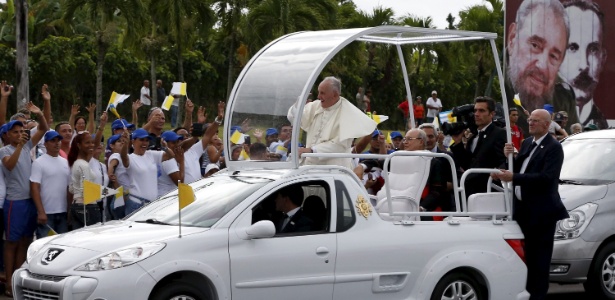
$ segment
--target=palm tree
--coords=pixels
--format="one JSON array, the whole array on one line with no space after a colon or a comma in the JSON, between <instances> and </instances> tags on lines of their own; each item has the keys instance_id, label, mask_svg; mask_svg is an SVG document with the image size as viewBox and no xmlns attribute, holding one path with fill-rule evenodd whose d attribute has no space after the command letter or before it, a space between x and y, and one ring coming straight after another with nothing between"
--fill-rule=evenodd
<instances>
[{"instance_id":1,"label":"palm tree","mask_svg":"<svg viewBox=\"0 0 615 300\"><path fill-rule=\"evenodd\" d=\"M184 82L184 78L183 59L182 55L185 47L191 42L193 42L196 35L203 34L209 30L214 23L214 15L209 1L201 0L160 0L151 2L153 14L158 24L160 31L174 37L177 60L177 71L178 81ZM181 124L182 114L181 112L182 106L180 98L180 102L177 121Z\"/></svg>"},{"instance_id":2,"label":"palm tree","mask_svg":"<svg viewBox=\"0 0 615 300\"><path fill-rule=\"evenodd\" d=\"M97 49L96 92L96 115L99 116L102 108L103 69L106 53L110 45L115 41L122 30L120 26L125 22L125 26L122 27L128 37L137 38L137 33L141 31L144 10L141 0L109 0L105 1L93 0L65 0L65 9L63 19L70 24L72 24L75 13L80 10L84 10L88 17L86 21L95 32L94 38Z\"/></svg>"},{"instance_id":3,"label":"palm tree","mask_svg":"<svg viewBox=\"0 0 615 300\"><path fill-rule=\"evenodd\" d=\"M16 46L17 54L16 58L17 84L17 106L20 107L24 105L29 97L29 87L28 64L28 7L27 0L17 0L15 3L16 37Z\"/></svg>"},{"instance_id":4,"label":"palm tree","mask_svg":"<svg viewBox=\"0 0 615 300\"><path fill-rule=\"evenodd\" d=\"M241 45L240 40L242 33L241 25L243 16L242 10L247 8L248 4L247 0L225 0L217 2L215 12L220 24L220 29L223 39L222 43L227 50L228 70L227 79L226 100L230 95L230 94L234 80L236 54L241 48L243 52L248 50L242 43Z\"/></svg>"}]
</instances>

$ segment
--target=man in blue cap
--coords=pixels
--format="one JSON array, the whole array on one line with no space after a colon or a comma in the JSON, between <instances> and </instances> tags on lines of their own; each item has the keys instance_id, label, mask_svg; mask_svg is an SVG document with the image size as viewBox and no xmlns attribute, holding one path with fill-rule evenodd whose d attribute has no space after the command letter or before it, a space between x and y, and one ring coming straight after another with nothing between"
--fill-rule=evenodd
<instances>
[{"instance_id":1,"label":"man in blue cap","mask_svg":"<svg viewBox=\"0 0 615 300\"><path fill-rule=\"evenodd\" d=\"M183 151L178 151L179 143L183 140L183 136L177 134L173 131L164 131L161 136L162 140L166 142L167 147L171 149L175 154L175 158L162 162L161 167L161 172L158 178L158 197L159 197L177 188L178 182L180 179L183 183L184 177L184 160Z\"/></svg>"},{"instance_id":2,"label":"man in blue cap","mask_svg":"<svg viewBox=\"0 0 615 300\"><path fill-rule=\"evenodd\" d=\"M123 133L125 128L129 130L130 132L134 131L135 127L135 125L129 123L124 119L116 119L112 124L111 126L112 130L112 134L114 135Z\"/></svg>"},{"instance_id":3,"label":"man in blue cap","mask_svg":"<svg viewBox=\"0 0 615 300\"><path fill-rule=\"evenodd\" d=\"M272 143L277 141L278 139L278 134L279 134L276 128L268 128L266 131L265 142L266 140L266 146L269 147Z\"/></svg>"},{"instance_id":4,"label":"man in blue cap","mask_svg":"<svg viewBox=\"0 0 615 300\"><path fill-rule=\"evenodd\" d=\"M392 139L393 148L395 151L400 150L402 149L403 145L402 146L402 141L403 137L401 133L397 131L394 131L390 133L391 141Z\"/></svg>"},{"instance_id":5,"label":"man in blue cap","mask_svg":"<svg viewBox=\"0 0 615 300\"><path fill-rule=\"evenodd\" d=\"M6 241L4 245L5 255L5 270L7 286L11 286L11 281L14 270L23 264L26 255L27 249L31 242L37 223L46 225L47 219L44 211L37 211L37 207L30 195L30 178L32 166L30 151L41 139L48 129L47 123L41 110L30 102L26 106L33 115L37 115L39 123L37 132L29 138L24 129L23 123L15 120L7 123L5 138L6 138L6 146L0 149L0 157L3 166L2 170L5 176L6 188L6 196L4 206Z\"/></svg>"},{"instance_id":6,"label":"man in blue cap","mask_svg":"<svg viewBox=\"0 0 615 300\"><path fill-rule=\"evenodd\" d=\"M69 183L70 170L67 160L59 156L63 136L55 131L48 131L44 136L44 141L47 152L34 161L32 165L32 171L30 177L30 182L31 194L38 211L46 214L47 220L46 224L39 224L36 232L37 238L42 238L48 235L50 228L59 233L65 233L68 231L67 216L67 209L69 200L67 192Z\"/></svg>"}]
</instances>

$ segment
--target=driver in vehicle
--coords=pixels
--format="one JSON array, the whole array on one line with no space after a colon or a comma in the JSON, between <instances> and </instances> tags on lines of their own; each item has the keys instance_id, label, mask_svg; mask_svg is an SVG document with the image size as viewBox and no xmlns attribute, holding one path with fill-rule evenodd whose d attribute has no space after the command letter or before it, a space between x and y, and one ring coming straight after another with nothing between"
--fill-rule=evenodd
<instances>
[{"instance_id":1,"label":"driver in vehicle","mask_svg":"<svg viewBox=\"0 0 615 300\"><path fill-rule=\"evenodd\" d=\"M306 232L311 231L313 226L313 220L307 217L301 209L302 202L304 198L303 195L303 189L297 185L292 185L283 188L277 192L275 200L275 206L276 210L283 213L283 215L275 224L277 233L283 233Z\"/></svg>"}]
</instances>

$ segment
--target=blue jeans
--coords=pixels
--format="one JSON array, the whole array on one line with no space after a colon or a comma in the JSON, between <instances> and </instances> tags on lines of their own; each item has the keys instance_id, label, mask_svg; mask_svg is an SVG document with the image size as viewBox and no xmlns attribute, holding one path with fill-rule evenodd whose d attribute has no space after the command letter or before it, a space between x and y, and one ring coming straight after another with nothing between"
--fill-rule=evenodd
<instances>
[{"instance_id":1,"label":"blue jeans","mask_svg":"<svg viewBox=\"0 0 615 300\"><path fill-rule=\"evenodd\" d=\"M171 126L172 128L176 128L177 123L178 107L179 106L172 105L170 109L171 119Z\"/></svg>"},{"instance_id":2,"label":"blue jeans","mask_svg":"<svg viewBox=\"0 0 615 300\"><path fill-rule=\"evenodd\" d=\"M116 198L114 196L113 199L109 205L109 209L113 220L119 220L124 218L126 214L125 211L125 207L126 203L123 205L113 209ZM126 200L128 199L128 195L124 195L125 202L131 200Z\"/></svg>"},{"instance_id":3,"label":"blue jeans","mask_svg":"<svg viewBox=\"0 0 615 300\"><path fill-rule=\"evenodd\" d=\"M125 215L127 216L139 209L145 205L149 204L151 201L132 195L129 195L127 200L125 200L125 207L124 205L125 211Z\"/></svg>"},{"instance_id":4,"label":"blue jeans","mask_svg":"<svg viewBox=\"0 0 615 300\"><path fill-rule=\"evenodd\" d=\"M48 228L52 228L56 233L60 234L68 232L67 213L57 213L53 214L47 214L47 225L38 225L37 227L36 234L37 238L42 238L48 236L50 229Z\"/></svg>"}]
</instances>

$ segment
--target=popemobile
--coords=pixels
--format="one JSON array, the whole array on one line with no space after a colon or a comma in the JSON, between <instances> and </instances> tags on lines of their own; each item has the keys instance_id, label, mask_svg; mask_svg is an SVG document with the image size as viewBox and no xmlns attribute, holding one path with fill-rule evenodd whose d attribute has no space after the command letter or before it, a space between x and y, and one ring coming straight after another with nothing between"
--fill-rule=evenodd
<instances>
[{"instance_id":1,"label":"popemobile","mask_svg":"<svg viewBox=\"0 0 615 300\"><path fill-rule=\"evenodd\" d=\"M160 300L183 299L203 300L238 299L529 299L525 286L527 273L522 245L523 236L517 223L512 219L511 192L506 187L466 199L463 192L465 173L459 186L454 185L455 209L451 212L421 212L418 203L429 173L430 160L436 157L448 159L453 172L453 182L457 182L453 160L445 154L399 151L389 155L309 153L299 157L295 150L283 161L227 161L227 168L212 176L190 184L195 200L187 205L176 189L123 219L37 240L28 249L26 263L12 276L15 299L149 299ZM255 55L239 75L227 104L224 123L225 157L230 157L231 127L249 118L253 126L261 128L275 127L286 119L289 108L294 105L300 112L326 64L343 48L352 43L382 43L397 48L408 95L411 100L402 46L417 43L476 41L489 43L497 59L496 34L406 27L383 27L292 33L272 42ZM357 176L345 167L329 165L301 165L303 158L310 157L364 157L384 159L385 186L379 195L369 195ZM276 208L289 199L313 222L308 230L291 232L281 231ZM301 119L300 113L293 121L291 149L298 149ZM421 217L443 215L444 221L421 221ZM502 72L495 59L502 85ZM493 172L482 169L465 172Z\"/></svg>"}]
</instances>

